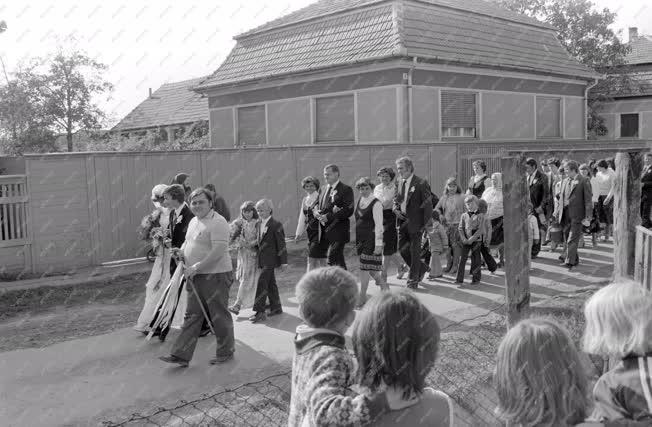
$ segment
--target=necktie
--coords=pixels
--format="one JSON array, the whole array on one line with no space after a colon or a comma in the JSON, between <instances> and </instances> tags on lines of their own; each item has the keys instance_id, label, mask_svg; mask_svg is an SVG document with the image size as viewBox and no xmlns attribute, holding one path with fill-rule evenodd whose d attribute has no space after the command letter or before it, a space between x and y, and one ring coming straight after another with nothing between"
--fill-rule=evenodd
<instances>
[{"instance_id":1,"label":"necktie","mask_svg":"<svg viewBox=\"0 0 652 427\"><path fill-rule=\"evenodd\" d=\"M326 202L326 201L330 195L331 191L331 186L329 185L324 197L322 200L322 208L323 208Z\"/></svg>"},{"instance_id":2,"label":"necktie","mask_svg":"<svg viewBox=\"0 0 652 427\"><path fill-rule=\"evenodd\" d=\"M402 200L405 201L406 197L406 188L407 180L404 179L401 186L401 190Z\"/></svg>"},{"instance_id":3,"label":"necktie","mask_svg":"<svg viewBox=\"0 0 652 427\"><path fill-rule=\"evenodd\" d=\"M171 230L173 233L176 223L177 215L175 210L172 211L172 217Z\"/></svg>"}]
</instances>

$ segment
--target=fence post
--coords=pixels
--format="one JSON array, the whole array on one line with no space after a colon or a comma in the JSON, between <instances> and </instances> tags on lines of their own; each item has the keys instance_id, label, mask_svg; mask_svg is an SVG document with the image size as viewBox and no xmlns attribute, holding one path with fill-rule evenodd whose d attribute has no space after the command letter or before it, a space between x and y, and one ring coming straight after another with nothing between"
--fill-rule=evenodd
<instances>
[{"instance_id":1,"label":"fence post","mask_svg":"<svg viewBox=\"0 0 652 427\"><path fill-rule=\"evenodd\" d=\"M501 162L503 174L504 231L505 257L505 271L507 314L507 327L511 327L523 317L527 317L529 310L530 293L529 286L529 256L527 214L527 203L529 199L527 184L525 177L525 157L521 155L515 157L504 157Z\"/></svg>"},{"instance_id":2,"label":"fence post","mask_svg":"<svg viewBox=\"0 0 652 427\"><path fill-rule=\"evenodd\" d=\"M642 156L639 152L626 153L617 153L615 158L616 174L614 189L614 204L613 208L614 226L613 234L614 244L614 279L629 278L634 276L636 244L636 226L640 224L640 199L641 195L640 182L640 177L642 169Z\"/></svg>"}]
</instances>

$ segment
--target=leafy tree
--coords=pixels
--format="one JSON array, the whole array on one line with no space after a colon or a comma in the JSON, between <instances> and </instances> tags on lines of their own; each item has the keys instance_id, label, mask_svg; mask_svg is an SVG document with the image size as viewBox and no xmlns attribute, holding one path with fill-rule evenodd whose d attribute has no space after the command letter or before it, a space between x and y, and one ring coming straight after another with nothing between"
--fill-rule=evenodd
<instances>
[{"instance_id":1,"label":"leafy tree","mask_svg":"<svg viewBox=\"0 0 652 427\"><path fill-rule=\"evenodd\" d=\"M597 112L599 106L619 90L626 87L632 88L635 84L626 73L625 58L630 48L619 40L618 34L609 28L615 21L617 15L607 8L599 9L589 0L495 0L501 5L513 11L533 17L549 24L557 29L557 37L570 54L589 67L607 75L588 94L588 127L590 136L603 135L607 132L604 121Z\"/></svg>"},{"instance_id":2,"label":"leafy tree","mask_svg":"<svg viewBox=\"0 0 652 427\"><path fill-rule=\"evenodd\" d=\"M54 129L66 134L68 151L73 151L73 134L80 129L92 130L100 128L106 116L100 108L94 101L98 96L112 92L112 84L104 80L103 73L107 67L78 51L67 54L61 51L50 62L47 72L38 75L43 100L44 113L52 122Z\"/></svg>"}]
</instances>

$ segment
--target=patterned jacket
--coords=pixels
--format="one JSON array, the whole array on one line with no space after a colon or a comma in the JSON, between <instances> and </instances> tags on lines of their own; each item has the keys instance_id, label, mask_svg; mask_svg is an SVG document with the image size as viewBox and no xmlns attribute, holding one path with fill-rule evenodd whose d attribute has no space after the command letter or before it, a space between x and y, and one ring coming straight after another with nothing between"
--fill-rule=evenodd
<instances>
[{"instance_id":1,"label":"patterned jacket","mask_svg":"<svg viewBox=\"0 0 652 427\"><path fill-rule=\"evenodd\" d=\"M428 233L429 246L431 253L442 253L447 250L449 245L448 238L445 227L440 223L438 223L430 227L429 226L427 231Z\"/></svg>"},{"instance_id":2,"label":"patterned jacket","mask_svg":"<svg viewBox=\"0 0 652 427\"><path fill-rule=\"evenodd\" d=\"M596 382L593 392L595 407L591 419L601 421L610 421L620 419L625 419L639 421L645 421L652 426L652 353L642 357L633 355L624 358L610 371L605 374Z\"/></svg>"},{"instance_id":3,"label":"patterned jacket","mask_svg":"<svg viewBox=\"0 0 652 427\"><path fill-rule=\"evenodd\" d=\"M386 395L382 393L368 396L355 394L350 388L354 383L354 360L351 354L346 350L344 337L337 332L323 329L313 329L301 324L297 329L295 340L295 352L292 375L292 389L288 427L315 426L356 426L369 424L381 414L388 410Z\"/></svg>"}]
</instances>

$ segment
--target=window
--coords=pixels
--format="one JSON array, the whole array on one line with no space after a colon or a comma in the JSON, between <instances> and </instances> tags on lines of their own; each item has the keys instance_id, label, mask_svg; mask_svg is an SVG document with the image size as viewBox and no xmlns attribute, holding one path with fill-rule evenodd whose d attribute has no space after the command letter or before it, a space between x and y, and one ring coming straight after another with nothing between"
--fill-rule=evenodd
<instances>
[{"instance_id":1,"label":"window","mask_svg":"<svg viewBox=\"0 0 652 427\"><path fill-rule=\"evenodd\" d=\"M266 128L265 105L257 105L259 106L244 107L238 108L237 112L238 130L238 146L266 145Z\"/></svg>"},{"instance_id":2,"label":"window","mask_svg":"<svg viewBox=\"0 0 652 427\"><path fill-rule=\"evenodd\" d=\"M316 142L339 142L344 141L348 142L355 141L354 95L344 95L331 97L315 98L316 132Z\"/></svg>"},{"instance_id":3,"label":"window","mask_svg":"<svg viewBox=\"0 0 652 427\"><path fill-rule=\"evenodd\" d=\"M637 113L635 114L620 114L620 121L621 125L620 130L620 137L625 138L638 138L639 136L638 132L639 124L639 118Z\"/></svg>"},{"instance_id":4,"label":"window","mask_svg":"<svg viewBox=\"0 0 652 427\"><path fill-rule=\"evenodd\" d=\"M442 137L462 137L473 138L477 137L477 118L476 93L460 92L449 92L443 91L441 94L441 109L442 131Z\"/></svg>"},{"instance_id":5,"label":"window","mask_svg":"<svg viewBox=\"0 0 652 427\"><path fill-rule=\"evenodd\" d=\"M537 138L557 138L561 137L561 98L556 98L536 97L536 132Z\"/></svg>"}]
</instances>

